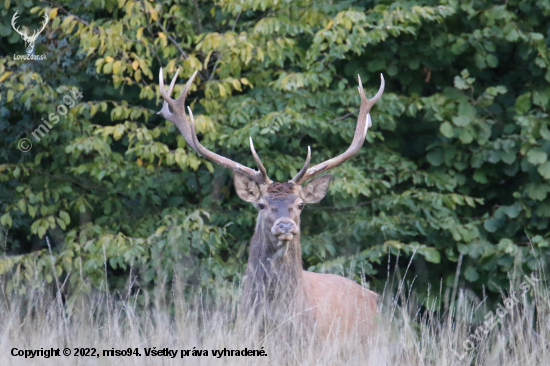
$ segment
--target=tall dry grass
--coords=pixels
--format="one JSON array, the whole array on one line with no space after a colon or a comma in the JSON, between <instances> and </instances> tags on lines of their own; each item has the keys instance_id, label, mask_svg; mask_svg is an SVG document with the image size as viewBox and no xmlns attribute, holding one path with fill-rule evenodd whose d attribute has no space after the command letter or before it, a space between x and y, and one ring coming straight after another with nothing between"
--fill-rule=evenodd
<instances>
[{"instance_id":1,"label":"tall dry grass","mask_svg":"<svg viewBox=\"0 0 550 366\"><path fill-rule=\"evenodd\" d=\"M518 274L511 274L510 288L503 290L502 304L512 289L519 300L490 332L467 346L476 345L475 349L466 352L463 345L483 322L486 314L497 309L465 289L443 287L431 292L429 299L420 304L416 299L414 284L407 284L395 276L387 281L387 288L397 288L397 291L385 291L381 297L377 332L368 343L356 344L352 338L328 342L304 341L299 344L275 330L266 334L248 331L235 322L239 301L239 288L225 289L208 304L203 303L204 296L197 296L193 302L184 301L183 290L176 280L171 288L158 287L150 298L161 299L138 306L134 295L114 296L105 291L79 296L75 301L66 302L42 285L23 296L0 294L0 365L254 365L430 365L445 366L458 365L525 366L550 365L550 331L549 290L542 278L534 289L522 297L519 287L525 279ZM22 350L59 349L70 348L73 355L75 348L95 348L100 357L79 357L71 356L26 358L10 355L14 348ZM266 351L265 357L239 356L216 358L211 350L241 350L245 348ZM179 350L176 358L145 356L144 348ZM103 350L121 350L138 348L141 355L103 357ZM208 356L191 356L194 350L208 350ZM436 310L436 303L446 302L448 310ZM190 350L190 356L181 358L181 350Z\"/></svg>"}]
</instances>

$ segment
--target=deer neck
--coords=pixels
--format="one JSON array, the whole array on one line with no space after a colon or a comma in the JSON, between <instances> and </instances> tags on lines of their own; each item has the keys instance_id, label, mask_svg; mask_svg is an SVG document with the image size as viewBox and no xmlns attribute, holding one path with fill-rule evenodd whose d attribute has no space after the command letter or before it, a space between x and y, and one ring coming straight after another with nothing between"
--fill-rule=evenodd
<instances>
[{"instance_id":1,"label":"deer neck","mask_svg":"<svg viewBox=\"0 0 550 366\"><path fill-rule=\"evenodd\" d=\"M292 300L288 297L295 297L303 293L301 286L302 276L302 259L301 252L300 235L295 235L291 241L279 242L270 232L271 228L258 221L251 241L245 281L245 296L261 300L264 295L267 302L272 302L276 299L283 301Z\"/></svg>"}]
</instances>

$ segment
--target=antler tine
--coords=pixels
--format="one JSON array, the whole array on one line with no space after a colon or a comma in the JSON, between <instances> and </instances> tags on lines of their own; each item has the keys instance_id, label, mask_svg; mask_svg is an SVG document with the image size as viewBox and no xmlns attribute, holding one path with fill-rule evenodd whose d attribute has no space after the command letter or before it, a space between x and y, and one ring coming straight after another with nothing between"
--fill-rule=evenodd
<instances>
[{"instance_id":1,"label":"antler tine","mask_svg":"<svg viewBox=\"0 0 550 366\"><path fill-rule=\"evenodd\" d=\"M366 135L368 129L372 124L369 114L370 110L383 94L385 86L385 81L381 73L381 84L379 90L373 98L369 99L366 98L362 85L360 76L358 74L358 80L359 84L358 89L361 100L361 105L356 128L353 140L349 148L342 154L334 158L328 160L313 167L308 169L306 173L301 177L299 179L293 178L296 184L300 184L328 170L340 165L355 155L363 145Z\"/></svg>"},{"instance_id":2,"label":"antler tine","mask_svg":"<svg viewBox=\"0 0 550 366\"><path fill-rule=\"evenodd\" d=\"M303 167L302 168L297 174L296 176L289 181L290 183L297 184L298 181L300 181L307 171L307 169L308 169L311 157L311 150L309 145L308 147L308 152L306 160Z\"/></svg>"},{"instance_id":3,"label":"antler tine","mask_svg":"<svg viewBox=\"0 0 550 366\"><path fill-rule=\"evenodd\" d=\"M191 121L190 127L194 143L197 153L210 160L218 164L234 171L242 174L247 176L251 179L260 184L270 183L272 181L266 181L263 176L260 172L242 165L222 156L215 153L205 148L198 140L195 129L194 117L192 111L189 106L188 109Z\"/></svg>"},{"instance_id":4,"label":"antler tine","mask_svg":"<svg viewBox=\"0 0 550 366\"><path fill-rule=\"evenodd\" d=\"M188 91L197 73L196 71L186 84L178 99L174 100L170 96L175 84L179 70L172 80L168 92L166 91L163 78L162 67L159 73L159 85L161 94L164 100L162 109L158 113L176 125L189 145L199 154L208 159L218 164L247 176L259 184L271 183L263 166L252 145L253 154L255 159L259 164L261 172L241 165L229 159L210 151L203 146L198 140L195 130L194 118L191 110L188 106L189 115L192 122L188 122L185 110L185 100Z\"/></svg>"},{"instance_id":5,"label":"antler tine","mask_svg":"<svg viewBox=\"0 0 550 366\"><path fill-rule=\"evenodd\" d=\"M272 182L268 176L267 173L266 169L263 165L260 158L259 157L256 152L253 142L252 137L249 137L251 151L258 167L261 173L263 178L266 183L272 183Z\"/></svg>"},{"instance_id":6,"label":"antler tine","mask_svg":"<svg viewBox=\"0 0 550 366\"><path fill-rule=\"evenodd\" d=\"M179 73L179 67L176 72L176 73L171 82L170 85L168 92L166 92L165 87L163 76L163 69L161 66L159 73L159 82L160 90L161 94L166 102L170 103L175 101L170 97L172 91L175 84L175 82Z\"/></svg>"},{"instance_id":7,"label":"antler tine","mask_svg":"<svg viewBox=\"0 0 550 366\"><path fill-rule=\"evenodd\" d=\"M188 80L179 97L175 100L169 97L175 84L178 72L170 84L170 88L167 93L164 84L164 79L162 75L162 67L159 73L159 82L160 92L164 100L162 108L158 113L176 125L187 142L197 153L212 161L225 167L231 169L247 176L259 184L267 183L262 173L241 165L233 161L215 153L202 146L197 137L195 130L195 121L190 107L189 110L189 115L192 119L190 124L185 113L185 99L197 72Z\"/></svg>"},{"instance_id":8,"label":"antler tine","mask_svg":"<svg viewBox=\"0 0 550 366\"><path fill-rule=\"evenodd\" d=\"M166 92L163 77L162 66L159 72L159 85L161 94L164 100L162 109L157 114L161 115L168 120L174 123L184 137L186 141L192 148L196 150L193 139L191 135L191 130L185 112L185 99L188 91L197 73L196 71L188 81L185 86L184 89L177 100L172 99L170 96L175 85L179 71L178 69L170 84L168 92ZM169 110L171 106L172 111Z\"/></svg>"}]
</instances>

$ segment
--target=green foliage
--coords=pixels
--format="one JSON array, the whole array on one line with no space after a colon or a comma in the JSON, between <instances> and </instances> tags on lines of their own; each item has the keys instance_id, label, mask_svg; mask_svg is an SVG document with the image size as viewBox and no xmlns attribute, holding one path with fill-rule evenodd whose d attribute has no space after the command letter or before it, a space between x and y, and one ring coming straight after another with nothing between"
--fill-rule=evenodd
<instances>
[{"instance_id":1,"label":"green foliage","mask_svg":"<svg viewBox=\"0 0 550 366\"><path fill-rule=\"evenodd\" d=\"M19 280L40 277L52 282L52 265L58 276L69 276L72 288L100 286L107 270L116 287L130 275L137 275L136 285L144 289L178 274L200 289L215 289L219 282L241 278L255 219L253 208L239 200L233 191L230 173L195 155L173 125L154 114L161 108L157 72L162 65L165 79L180 71L174 95L181 93L185 80L199 70L188 101L195 113L198 131L205 146L248 166L255 166L246 141L251 135L271 177L284 182L302 166L308 144L312 147L314 163L342 153L352 140L359 103L355 78L360 74L368 95L378 89L380 72L386 77L386 93L372 111L373 126L361 151L353 160L336 169L328 198L302 215L302 242L305 268L357 275L363 271L383 280L387 256L423 257L409 271L431 281L452 281L460 256L466 269L460 284L480 290L483 284L494 292L508 281L506 273L518 262L533 270L538 260L548 262L550 203L550 136L548 110L550 94L549 1L511 1L499 6L491 2L287 1L255 0L182 1L88 1L80 2L63 1L38 8L31 2L6 3L1 11L0 108L0 235L5 256L0 259L0 273L11 273L8 290L26 291ZM22 25L34 30L42 14L48 13L51 21L37 42L36 54L47 54L47 61L15 61L12 55L25 52L20 36L7 26L16 10ZM65 96L76 103L42 136L35 131L64 101ZM32 151L25 153L16 148L23 137L32 140ZM45 238L52 239L53 258L49 253Z\"/></svg>"}]
</instances>

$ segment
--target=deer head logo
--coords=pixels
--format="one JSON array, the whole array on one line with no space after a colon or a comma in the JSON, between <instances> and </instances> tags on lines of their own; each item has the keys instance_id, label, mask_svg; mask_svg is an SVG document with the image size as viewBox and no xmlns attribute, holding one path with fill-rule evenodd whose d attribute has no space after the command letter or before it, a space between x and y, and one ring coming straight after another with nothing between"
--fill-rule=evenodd
<instances>
[{"instance_id":1,"label":"deer head logo","mask_svg":"<svg viewBox=\"0 0 550 366\"><path fill-rule=\"evenodd\" d=\"M31 36L27 35L27 30L21 32L17 26L16 28L16 19L18 18L18 14L17 10L12 18L11 24L14 30L21 35L25 43L26 53L29 56L34 54L35 44L36 40L40 34L45 28L49 20L48 14L44 14L44 21L42 27L39 31L35 31Z\"/></svg>"}]
</instances>

